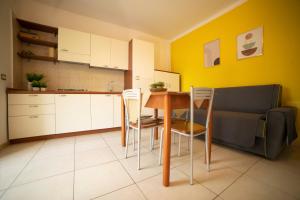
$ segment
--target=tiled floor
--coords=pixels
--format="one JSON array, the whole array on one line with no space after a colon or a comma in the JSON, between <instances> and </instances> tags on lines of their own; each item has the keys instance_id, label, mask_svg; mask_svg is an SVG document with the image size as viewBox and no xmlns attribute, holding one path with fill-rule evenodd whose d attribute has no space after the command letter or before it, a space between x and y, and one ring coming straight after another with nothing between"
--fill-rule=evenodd
<instances>
[{"instance_id":1,"label":"tiled floor","mask_svg":"<svg viewBox=\"0 0 300 200\"><path fill-rule=\"evenodd\" d=\"M150 199L148 200L169 199L175 200L184 199L213 199L217 200L236 199L300 199L300 145L294 145L286 149L276 161L270 161L254 155L227 148L223 146L213 145L211 171L207 172L203 162L204 142L195 139L194 159L194 185L189 185L189 155L187 149L187 142L183 140L181 157L177 157L177 144L172 144L171 161L171 185L167 188L162 186L162 167L158 165L158 141L155 145L155 149L151 152L149 148L149 135L146 131L142 140L141 170L137 171L137 158L131 144L128 154L130 158L124 159L124 149L120 144L120 131L107 133L88 135L13 145L8 146L0 151L0 200L67 200L71 199L80 200L90 199L105 200L127 199L131 200Z\"/></svg>"}]
</instances>

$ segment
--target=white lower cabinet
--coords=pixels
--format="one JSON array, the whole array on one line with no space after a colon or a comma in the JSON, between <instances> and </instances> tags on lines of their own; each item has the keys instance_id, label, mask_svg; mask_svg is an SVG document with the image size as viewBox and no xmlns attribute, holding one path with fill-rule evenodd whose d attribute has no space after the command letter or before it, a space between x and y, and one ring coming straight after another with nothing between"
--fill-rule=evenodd
<instances>
[{"instance_id":1,"label":"white lower cabinet","mask_svg":"<svg viewBox=\"0 0 300 200\"><path fill-rule=\"evenodd\" d=\"M122 98L121 100L121 95L114 95L114 104L113 113L114 119L113 123L114 121L113 126L116 127L120 127L121 125L121 102Z\"/></svg>"},{"instance_id":2,"label":"white lower cabinet","mask_svg":"<svg viewBox=\"0 0 300 200\"><path fill-rule=\"evenodd\" d=\"M92 129L96 129L111 128L114 126L114 120L113 111L114 103L113 105L114 96L112 95L98 94L94 94L96 95L91 95L91 113L92 125Z\"/></svg>"},{"instance_id":3,"label":"white lower cabinet","mask_svg":"<svg viewBox=\"0 0 300 200\"><path fill-rule=\"evenodd\" d=\"M13 139L30 137L37 136L53 134L55 134L55 115L32 115L28 116L24 116L10 117L8 118L9 128L9 139Z\"/></svg>"},{"instance_id":4,"label":"white lower cabinet","mask_svg":"<svg viewBox=\"0 0 300 200\"><path fill-rule=\"evenodd\" d=\"M90 99L90 95L84 94L57 94L56 96L55 94L56 116L56 133L63 133L81 131L90 130L91 128L91 116Z\"/></svg>"}]
</instances>

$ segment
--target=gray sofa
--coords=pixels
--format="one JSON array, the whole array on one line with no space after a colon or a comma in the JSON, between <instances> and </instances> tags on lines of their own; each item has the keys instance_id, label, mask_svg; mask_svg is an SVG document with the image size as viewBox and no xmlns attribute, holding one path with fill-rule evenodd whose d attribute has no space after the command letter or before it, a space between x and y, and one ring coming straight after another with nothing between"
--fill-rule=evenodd
<instances>
[{"instance_id":1,"label":"gray sofa","mask_svg":"<svg viewBox=\"0 0 300 200\"><path fill-rule=\"evenodd\" d=\"M296 128L295 127L296 109L291 107L281 107L281 85L262 85L260 86L232 87L228 88L218 88L215 90L215 94L213 106L213 141L219 143L250 152L261 155L269 159L275 159L287 144L291 144L291 142L297 138ZM199 109L195 111L195 121L204 125L206 112L205 110Z\"/></svg>"}]
</instances>

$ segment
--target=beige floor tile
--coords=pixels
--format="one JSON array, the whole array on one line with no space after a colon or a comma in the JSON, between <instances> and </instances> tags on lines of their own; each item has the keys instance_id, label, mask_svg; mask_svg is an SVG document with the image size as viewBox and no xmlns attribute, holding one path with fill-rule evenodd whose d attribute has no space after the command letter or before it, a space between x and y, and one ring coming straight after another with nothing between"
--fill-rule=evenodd
<instances>
[{"instance_id":1,"label":"beige floor tile","mask_svg":"<svg viewBox=\"0 0 300 200\"><path fill-rule=\"evenodd\" d=\"M115 200L119 199L126 200L145 200L141 192L136 185L132 185L130 186L129 186L108 194L97 198L94 200Z\"/></svg>"},{"instance_id":2,"label":"beige floor tile","mask_svg":"<svg viewBox=\"0 0 300 200\"><path fill-rule=\"evenodd\" d=\"M39 158L37 159L34 158L25 168L14 183L13 184L13 185L17 185L37 180L56 175L75 170L74 169L74 156L72 155L67 155L63 156L56 156L46 157L42 159Z\"/></svg>"},{"instance_id":3,"label":"beige floor tile","mask_svg":"<svg viewBox=\"0 0 300 200\"><path fill-rule=\"evenodd\" d=\"M125 159L120 160L122 164L129 173L132 178L137 182L156 175L162 172L162 167L158 165L158 156L153 154L150 152L148 153L141 154L140 161L140 165L141 169L139 170L137 170L137 156L132 157Z\"/></svg>"},{"instance_id":4,"label":"beige floor tile","mask_svg":"<svg viewBox=\"0 0 300 200\"><path fill-rule=\"evenodd\" d=\"M213 151L212 152L212 157L211 168L214 169L220 169L230 167L236 170L241 172L245 172L246 171L258 161L262 159L261 157L244 152L222 146L219 146L217 150Z\"/></svg>"},{"instance_id":5,"label":"beige floor tile","mask_svg":"<svg viewBox=\"0 0 300 200\"><path fill-rule=\"evenodd\" d=\"M212 169L208 172L204 166L203 162L204 158L202 157L198 159L195 159L193 163L194 172L193 176L195 180L196 180L201 184L208 188L212 191L218 194L222 192L222 191L236 180L241 174L241 172L239 172L230 168ZM188 175L190 174L190 165L188 161L186 164L178 167L176 168Z\"/></svg>"},{"instance_id":6,"label":"beige floor tile","mask_svg":"<svg viewBox=\"0 0 300 200\"><path fill-rule=\"evenodd\" d=\"M171 178L169 187L164 187L162 184L162 174L143 181L138 184L141 189L145 195L149 200L156 200L160 199L167 200L177 200L187 199L191 200L195 199L213 199L216 195L208 190L204 187L199 184L189 185L189 178L185 175L177 170L171 170Z\"/></svg>"},{"instance_id":7,"label":"beige floor tile","mask_svg":"<svg viewBox=\"0 0 300 200\"><path fill-rule=\"evenodd\" d=\"M46 142L42 147L37 153L35 156L35 159L42 159L46 157L52 157L68 155L74 155L74 143L73 143L68 140L64 142L62 141L56 141Z\"/></svg>"},{"instance_id":8,"label":"beige floor tile","mask_svg":"<svg viewBox=\"0 0 300 200\"><path fill-rule=\"evenodd\" d=\"M114 162L101 165L94 167L86 168L81 170L75 171L75 190L74 192L76 200L82 200L94 198L132 184L133 182L118 161Z\"/></svg>"},{"instance_id":9,"label":"beige floor tile","mask_svg":"<svg viewBox=\"0 0 300 200\"><path fill-rule=\"evenodd\" d=\"M222 198L218 196L219 197L217 197L213 200L224 200Z\"/></svg>"},{"instance_id":10,"label":"beige floor tile","mask_svg":"<svg viewBox=\"0 0 300 200\"><path fill-rule=\"evenodd\" d=\"M111 161L115 160L117 159L112 152L109 147L105 147L103 148L93 149L85 151L77 152L75 154L75 168L76 170L79 169L97 165Z\"/></svg>"},{"instance_id":11,"label":"beige floor tile","mask_svg":"<svg viewBox=\"0 0 300 200\"><path fill-rule=\"evenodd\" d=\"M94 135L89 135L76 137L75 148L75 152L85 151L93 149L104 148L102 147L107 147L107 145L99 134L92 134Z\"/></svg>"},{"instance_id":12,"label":"beige floor tile","mask_svg":"<svg viewBox=\"0 0 300 200\"><path fill-rule=\"evenodd\" d=\"M275 187L290 194L291 195L299 199L300 199L300 168L296 169L291 169L291 166L288 166L288 163L282 163L280 160L276 161L262 160L249 170L246 174L247 175L257 180ZM295 171L298 170L298 172Z\"/></svg>"},{"instance_id":13,"label":"beige floor tile","mask_svg":"<svg viewBox=\"0 0 300 200\"><path fill-rule=\"evenodd\" d=\"M239 199L247 200L251 200L255 199L256 200L279 200L286 199L284 200L294 199L296 199L290 196L286 193L266 184L259 182L254 179L245 175L240 178L227 189L220 195L224 200L241 200Z\"/></svg>"},{"instance_id":14,"label":"beige floor tile","mask_svg":"<svg viewBox=\"0 0 300 200\"><path fill-rule=\"evenodd\" d=\"M73 196L73 173L67 173L69 174L65 174L45 179L27 184L26 184L11 188L7 190L2 199L3 200L21 200L19 199L28 200L72 200Z\"/></svg>"}]
</instances>

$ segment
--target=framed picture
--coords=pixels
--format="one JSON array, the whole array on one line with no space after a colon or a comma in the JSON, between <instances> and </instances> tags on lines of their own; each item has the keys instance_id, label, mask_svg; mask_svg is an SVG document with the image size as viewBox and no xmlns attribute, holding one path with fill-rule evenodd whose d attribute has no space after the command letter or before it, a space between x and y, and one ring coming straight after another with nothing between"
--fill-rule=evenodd
<instances>
[{"instance_id":1,"label":"framed picture","mask_svg":"<svg viewBox=\"0 0 300 200\"><path fill-rule=\"evenodd\" d=\"M259 56L263 54L263 27L259 27L257 28L252 30L238 35L237 40L237 55L238 59L242 59L257 56Z\"/></svg>"},{"instance_id":2,"label":"framed picture","mask_svg":"<svg viewBox=\"0 0 300 200\"><path fill-rule=\"evenodd\" d=\"M205 44L204 47L204 66L207 67L212 67L220 64L220 40L218 39L213 41L212 41Z\"/></svg>"}]
</instances>

